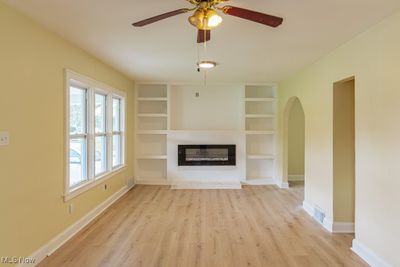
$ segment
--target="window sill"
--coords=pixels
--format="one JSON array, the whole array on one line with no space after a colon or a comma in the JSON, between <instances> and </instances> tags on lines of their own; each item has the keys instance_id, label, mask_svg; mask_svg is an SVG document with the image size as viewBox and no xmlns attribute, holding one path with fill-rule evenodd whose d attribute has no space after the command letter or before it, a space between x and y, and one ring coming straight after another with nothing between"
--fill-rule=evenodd
<instances>
[{"instance_id":1,"label":"window sill","mask_svg":"<svg viewBox=\"0 0 400 267\"><path fill-rule=\"evenodd\" d=\"M64 200L64 202L66 202L74 198L104 182L113 177L117 174L125 170L127 165L123 165L118 167L110 172L98 177L93 181L89 181L76 188L75 188L71 191L63 196Z\"/></svg>"}]
</instances>

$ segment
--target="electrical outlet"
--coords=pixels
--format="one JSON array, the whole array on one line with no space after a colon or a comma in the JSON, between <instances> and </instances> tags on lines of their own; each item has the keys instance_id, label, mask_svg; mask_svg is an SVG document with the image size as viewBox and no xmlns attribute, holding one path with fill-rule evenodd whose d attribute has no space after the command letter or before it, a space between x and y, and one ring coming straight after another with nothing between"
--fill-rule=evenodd
<instances>
[{"instance_id":1,"label":"electrical outlet","mask_svg":"<svg viewBox=\"0 0 400 267\"><path fill-rule=\"evenodd\" d=\"M69 214L72 214L74 212L74 208L73 204L69 204Z\"/></svg>"},{"instance_id":2,"label":"electrical outlet","mask_svg":"<svg viewBox=\"0 0 400 267\"><path fill-rule=\"evenodd\" d=\"M9 133L7 132L0 132L0 146L5 146L9 145Z\"/></svg>"},{"instance_id":3,"label":"electrical outlet","mask_svg":"<svg viewBox=\"0 0 400 267\"><path fill-rule=\"evenodd\" d=\"M104 190L106 191L108 189L108 185L106 184L104 184Z\"/></svg>"}]
</instances>

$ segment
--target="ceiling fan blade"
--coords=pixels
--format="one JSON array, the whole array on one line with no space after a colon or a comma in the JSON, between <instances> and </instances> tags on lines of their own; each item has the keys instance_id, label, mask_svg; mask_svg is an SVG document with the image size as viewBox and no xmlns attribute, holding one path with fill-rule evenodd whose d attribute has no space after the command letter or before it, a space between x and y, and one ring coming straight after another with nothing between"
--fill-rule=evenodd
<instances>
[{"instance_id":1,"label":"ceiling fan blade","mask_svg":"<svg viewBox=\"0 0 400 267\"><path fill-rule=\"evenodd\" d=\"M197 38L197 43L203 43L209 41L211 38L211 31L209 30L203 30L199 29L198 31Z\"/></svg>"},{"instance_id":2,"label":"ceiling fan blade","mask_svg":"<svg viewBox=\"0 0 400 267\"><path fill-rule=\"evenodd\" d=\"M176 10L166 13L156 16L150 18L137 22L133 23L132 25L136 27L141 27L158 21L174 16L185 13L191 10L192 9L187 8L184 8Z\"/></svg>"},{"instance_id":3,"label":"ceiling fan blade","mask_svg":"<svg viewBox=\"0 0 400 267\"><path fill-rule=\"evenodd\" d=\"M222 9L224 13L233 16L240 17L240 18L252 21L269 26L273 27L277 27L282 24L283 20L283 18L278 17L258 12L232 6L224 6Z\"/></svg>"}]
</instances>

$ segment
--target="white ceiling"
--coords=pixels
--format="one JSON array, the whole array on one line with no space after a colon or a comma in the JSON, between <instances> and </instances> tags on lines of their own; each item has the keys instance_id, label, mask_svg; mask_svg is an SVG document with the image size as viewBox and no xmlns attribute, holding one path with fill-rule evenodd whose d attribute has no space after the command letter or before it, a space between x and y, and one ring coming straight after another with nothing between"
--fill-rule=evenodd
<instances>
[{"instance_id":1,"label":"white ceiling","mask_svg":"<svg viewBox=\"0 0 400 267\"><path fill-rule=\"evenodd\" d=\"M212 32L212 40L208 44L208 58L218 62L219 66L208 73L208 80L219 82L265 82L278 81L299 70L391 14L400 9L400 0L231 0L228 4L282 17L284 21L282 25L275 29L234 17L223 15L224 22ZM196 72L198 46L196 42L196 29L187 22L188 13L180 15L140 28L131 27L131 23L156 15L191 5L184 0L156 0L150 1L124 0L1 0L35 19L45 26L86 50L90 53L136 80L194 82L203 80L203 75Z\"/></svg>"}]
</instances>

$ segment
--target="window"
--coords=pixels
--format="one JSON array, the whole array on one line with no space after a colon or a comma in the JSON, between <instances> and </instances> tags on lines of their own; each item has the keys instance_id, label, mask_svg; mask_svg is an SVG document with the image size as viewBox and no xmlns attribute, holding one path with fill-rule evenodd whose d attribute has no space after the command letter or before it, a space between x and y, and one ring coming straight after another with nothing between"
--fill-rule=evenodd
<instances>
[{"instance_id":1,"label":"window","mask_svg":"<svg viewBox=\"0 0 400 267\"><path fill-rule=\"evenodd\" d=\"M112 100L113 110L113 114L112 119L113 123L112 130L113 137L112 138L112 164L113 168L120 166L122 163L122 130L121 132L122 126L121 128L122 123L121 121L122 117L121 115L122 111L121 107L122 107L120 98L113 98Z\"/></svg>"},{"instance_id":2,"label":"window","mask_svg":"<svg viewBox=\"0 0 400 267\"><path fill-rule=\"evenodd\" d=\"M95 162L94 166L95 170L95 176L101 175L107 171L107 141L106 118L106 95L99 94L95 93L95 110L94 114L95 136Z\"/></svg>"},{"instance_id":3,"label":"window","mask_svg":"<svg viewBox=\"0 0 400 267\"><path fill-rule=\"evenodd\" d=\"M66 190L65 194L67 199L84 191L99 183L119 169L124 166L124 120L125 116L124 111L124 94L120 92L75 73L67 70L67 113L69 117L67 120L67 132L68 140L67 145L68 149L67 160Z\"/></svg>"},{"instance_id":4,"label":"window","mask_svg":"<svg viewBox=\"0 0 400 267\"><path fill-rule=\"evenodd\" d=\"M87 181L88 177L87 168L87 139L88 135L87 126L87 89L71 86L69 91L70 107L70 112L69 116L70 120L69 134L70 132L69 145L69 172L70 176L69 183L69 187L72 188L83 182Z\"/></svg>"}]
</instances>

